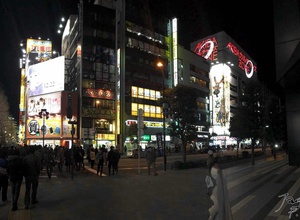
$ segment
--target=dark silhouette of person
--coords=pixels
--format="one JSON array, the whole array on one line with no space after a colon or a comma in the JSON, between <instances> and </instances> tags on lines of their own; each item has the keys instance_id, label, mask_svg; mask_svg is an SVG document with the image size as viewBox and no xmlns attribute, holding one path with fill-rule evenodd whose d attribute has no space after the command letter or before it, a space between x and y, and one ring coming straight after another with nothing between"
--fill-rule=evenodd
<instances>
[{"instance_id":1,"label":"dark silhouette of person","mask_svg":"<svg viewBox=\"0 0 300 220\"><path fill-rule=\"evenodd\" d=\"M12 149L9 154L7 160L8 161L7 172L11 183L12 201L12 211L14 211L18 210L18 198L19 200L20 191L23 179L23 174L22 159L20 156L20 151L17 149Z\"/></svg>"},{"instance_id":2,"label":"dark silhouette of person","mask_svg":"<svg viewBox=\"0 0 300 220\"><path fill-rule=\"evenodd\" d=\"M36 150L34 146L29 146L28 150L28 154L24 157L23 162L23 171L25 179L26 190L25 191L25 196L24 201L25 205L25 209L29 209L30 204L36 204L38 203L37 196L37 192L41 167L41 161L39 157L35 154L35 150Z\"/></svg>"}]
</instances>

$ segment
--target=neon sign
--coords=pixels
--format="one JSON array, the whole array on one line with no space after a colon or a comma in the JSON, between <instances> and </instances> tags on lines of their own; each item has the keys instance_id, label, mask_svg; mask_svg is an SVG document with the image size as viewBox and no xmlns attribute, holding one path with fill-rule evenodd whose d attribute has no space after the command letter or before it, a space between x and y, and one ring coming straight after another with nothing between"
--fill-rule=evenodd
<instances>
[{"instance_id":1,"label":"neon sign","mask_svg":"<svg viewBox=\"0 0 300 220\"><path fill-rule=\"evenodd\" d=\"M212 60L212 61L217 59L217 50L218 52L217 46L218 46L216 38L215 37L213 38L209 38L203 41L198 43L194 50L194 52L200 56L206 58L204 59Z\"/></svg>"},{"instance_id":2,"label":"neon sign","mask_svg":"<svg viewBox=\"0 0 300 220\"><path fill-rule=\"evenodd\" d=\"M238 57L239 61L239 62L238 66L245 71L247 78L251 78L253 76L253 72L257 72L257 67L253 65L253 62L244 55L233 43L229 42L226 47L235 55Z\"/></svg>"}]
</instances>

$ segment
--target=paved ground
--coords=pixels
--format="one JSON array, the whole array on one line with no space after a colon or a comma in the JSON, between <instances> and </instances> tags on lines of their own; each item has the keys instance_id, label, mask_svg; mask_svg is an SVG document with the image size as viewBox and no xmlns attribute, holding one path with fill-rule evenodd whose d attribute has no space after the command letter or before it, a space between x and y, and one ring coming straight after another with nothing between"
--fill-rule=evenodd
<instances>
[{"instance_id":1,"label":"paved ground","mask_svg":"<svg viewBox=\"0 0 300 220\"><path fill-rule=\"evenodd\" d=\"M25 213L29 219L39 220L58 219L64 220L99 219L110 219L114 220L125 219L173 219L179 220L208 219L208 210L213 204L211 199L206 194L206 188L204 180L206 173L205 167L185 170L175 170L159 171L159 176L148 176L144 170L139 174L129 174L121 173L108 177L100 177L87 170L76 173L72 181L68 172L48 180L46 177L41 176L37 199L41 202L28 211L24 211L24 184L22 190L19 202L20 211L13 213L15 218L24 220ZM227 184L230 217L234 220L289 219L289 212L293 206L277 197L288 192L295 200L300 197L300 168L288 166L287 158L284 154L276 160L272 158L257 160L254 166L250 165L250 160L246 160L244 164L227 165L224 173ZM8 203L5 207L0 207L0 220L8 219L10 207ZM300 210L296 210L290 219L300 219Z\"/></svg>"},{"instance_id":2,"label":"paved ground","mask_svg":"<svg viewBox=\"0 0 300 220\"><path fill-rule=\"evenodd\" d=\"M100 177L95 175L89 171L81 171L80 175L76 172L73 180L69 179L69 174L59 176L50 180L45 177L41 177L38 192L38 197L39 203L29 211L31 215L32 219L38 220L57 219L68 220L87 219L91 220L96 219L165 219L208 219L208 209L212 204L209 197L206 194L206 188L204 180L206 169L201 168L199 169L159 171L159 176L148 175L144 170L139 174L120 174L108 177ZM21 211L24 216L24 185L23 183L21 196L19 200L20 211L12 213L16 216L20 214ZM0 208L0 220L8 219L10 204Z\"/></svg>"}]
</instances>

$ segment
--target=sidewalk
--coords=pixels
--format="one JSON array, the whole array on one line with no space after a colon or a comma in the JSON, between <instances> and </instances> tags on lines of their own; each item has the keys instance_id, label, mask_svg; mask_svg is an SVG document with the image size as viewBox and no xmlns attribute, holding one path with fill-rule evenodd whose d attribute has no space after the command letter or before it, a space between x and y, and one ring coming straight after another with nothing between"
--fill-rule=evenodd
<instances>
[{"instance_id":1,"label":"sidewalk","mask_svg":"<svg viewBox=\"0 0 300 220\"><path fill-rule=\"evenodd\" d=\"M206 169L202 168L195 169L158 171L159 176L147 175L146 173L125 175L121 173L110 177L101 177L94 175L90 175L90 171L85 170L75 176L73 180L68 177L59 177L49 180L46 178L40 178L38 193L39 204L31 210L24 211L24 190L25 188L24 181L21 190L21 195L19 199L19 210L13 213L12 218L7 218L10 211L10 204L0 208L0 219L25 219L25 214L29 215L28 219L41 220L60 219L65 220L70 219L75 220L90 219L110 219L114 220L123 219L135 219L139 220L150 219L174 219L189 220L208 219L208 209L212 204L209 198L206 194L206 188L204 178L206 174ZM11 189L9 185L9 199Z\"/></svg>"},{"instance_id":2,"label":"sidewalk","mask_svg":"<svg viewBox=\"0 0 300 220\"><path fill-rule=\"evenodd\" d=\"M39 203L32 210L24 210L24 193L25 187L24 180L21 189L21 194L19 200L19 210L9 215L11 207L9 203L0 208L0 220L13 219L21 219L48 220L59 219L63 220L102 219L109 219L113 220L130 219L142 220L165 219L191 220L208 219L209 215L208 209L213 205L212 201L206 193L206 186L204 181L207 171L205 167L182 170L175 170L159 171L157 176L149 175L144 170L139 174L128 174L120 172L119 174L108 177L102 177L90 174L97 172L86 166L85 171L78 171L74 173L74 179L71 180L69 173L58 174L49 180L47 177L40 177L40 181L38 191L38 197ZM245 167L245 164L240 164L236 166L227 164L226 174L235 172L241 167ZM256 157L256 164L267 163L262 159L258 160ZM9 185L8 197L11 198L11 188ZM251 160L247 159L243 162L249 164ZM228 182L224 185L230 186L233 182ZM230 197L226 196L228 205ZM275 160L268 156L267 160Z\"/></svg>"}]
</instances>

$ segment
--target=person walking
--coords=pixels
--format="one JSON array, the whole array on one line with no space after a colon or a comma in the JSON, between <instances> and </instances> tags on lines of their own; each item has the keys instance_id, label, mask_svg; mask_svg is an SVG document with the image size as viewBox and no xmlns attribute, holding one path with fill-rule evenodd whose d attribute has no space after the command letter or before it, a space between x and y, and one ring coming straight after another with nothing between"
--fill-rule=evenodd
<instances>
[{"instance_id":1,"label":"person walking","mask_svg":"<svg viewBox=\"0 0 300 220\"><path fill-rule=\"evenodd\" d=\"M28 154L23 158L23 171L25 179L25 186L26 186L24 202L25 204L25 209L29 209L30 205L32 204L36 204L38 203L37 196L37 192L39 180L40 171L41 167L41 161L39 157L35 154L35 148L34 146L30 146L28 150Z\"/></svg>"},{"instance_id":2,"label":"person walking","mask_svg":"<svg viewBox=\"0 0 300 220\"><path fill-rule=\"evenodd\" d=\"M2 197L2 201L0 204L0 206L6 205L5 204L8 200L7 196L8 186L8 182L7 165L8 167L7 157L8 149L3 147L1 148L0 149L0 189Z\"/></svg>"},{"instance_id":3,"label":"person walking","mask_svg":"<svg viewBox=\"0 0 300 220\"><path fill-rule=\"evenodd\" d=\"M210 216L209 215L209 220L220 219L224 219L225 214L224 211L225 210L224 205L225 207L224 200L224 196L223 177L220 165L220 161L218 156L214 158L214 161L211 170L211 175L214 181L214 186L212 187L213 189L210 198L213 202L213 205L209 208L209 212Z\"/></svg>"},{"instance_id":4,"label":"person walking","mask_svg":"<svg viewBox=\"0 0 300 220\"><path fill-rule=\"evenodd\" d=\"M91 167L93 170L94 166L96 157L95 150L93 147L91 147L90 152L90 159Z\"/></svg>"},{"instance_id":5,"label":"person walking","mask_svg":"<svg viewBox=\"0 0 300 220\"><path fill-rule=\"evenodd\" d=\"M148 176L149 175L151 175L151 165L152 165L154 176L156 176L159 174L156 171L156 153L154 147L148 147L146 151L146 155L145 156L147 163Z\"/></svg>"},{"instance_id":6,"label":"person walking","mask_svg":"<svg viewBox=\"0 0 300 220\"><path fill-rule=\"evenodd\" d=\"M209 176L205 178L210 178L210 181L212 177L211 173L211 170L214 164L215 160L214 155L213 157L213 152L212 150L208 150L208 157L206 162L207 170L207 176ZM207 195L210 195L212 190L213 186L207 186Z\"/></svg>"},{"instance_id":7,"label":"person walking","mask_svg":"<svg viewBox=\"0 0 300 220\"><path fill-rule=\"evenodd\" d=\"M108 167L108 174L111 175L111 171L112 171L112 175L114 175L115 171L113 165L114 167L115 162L114 149L113 145L112 147L111 145L110 150L107 155Z\"/></svg>"},{"instance_id":8,"label":"person walking","mask_svg":"<svg viewBox=\"0 0 300 220\"><path fill-rule=\"evenodd\" d=\"M104 150L105 152L105 148L102 147L98 152L96 156L96 160L98 164L97 165L97 177L100 171L100 176L102 176L103 172L104 161L103 154Z\"/></svg>"},{"instance_id":9,"label":"person walking","mask_svg":"<svg viewBox=\"0 0 300 220\"><path fill-rule=\"evenodd\" d=\"M118 173L118 164L121 156L119 151L117 147L116 147L114 151L114 155L113 153L114 158L113 162L114 164L113 163L113 168L116 174Z\"/></svg>"},{"instance_id":10,"label":"person walking","mask_svg":"<svg viewBox=\"0 0 300 220\"><path fill-rule=\"evenodd\" d=\"M107 165L107 155L108 153L105 145L102 145L102 148L104 148L103 155L104 161L104 165Z\"/></svg>"},{"instance_id":11,"label":"person walking","mask_svg":"<svg viewBox=\"0 0 300 220\"><path fill-rule=\"evenodd\" d=\"M18 201L20 193L20 191L23 179L23 175L22 158L20 157L20 153L19 149L13 149L8 156L7 160L8 162L7 171L11 185L12 199L12 211L14 211L18 210Z\"/></svg>"}]
</instances>

